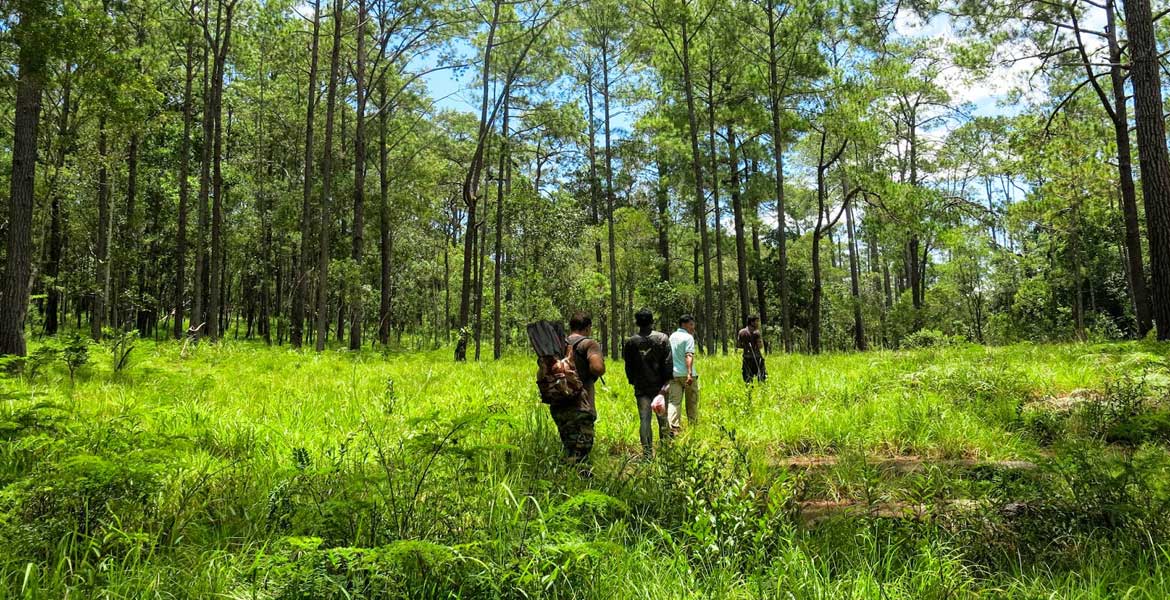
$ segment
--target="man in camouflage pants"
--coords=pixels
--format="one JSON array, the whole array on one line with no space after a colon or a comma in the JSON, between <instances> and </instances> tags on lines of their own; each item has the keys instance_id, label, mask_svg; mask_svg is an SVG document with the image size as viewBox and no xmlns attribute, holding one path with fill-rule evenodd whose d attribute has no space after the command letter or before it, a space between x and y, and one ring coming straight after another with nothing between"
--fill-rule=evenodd
<instances>
[{"instance_id":1,"label":"man in camouflage pants","mask_svg":"<svg viewBox=\"0 0 1170 600\"><path fill-rule=\"evenodd\" d=\"M578 402L561 405L550 405L551 415L557 427L569 462L581 465L581 475L586 476L591 474L586 464L594 443L594 426L597 416L595 405L595 383L605 372L604 355L600 344L591 337L591 316L583 311L572 315L569 323L571 332L566 341L572 346L577 372L584 386L584 393Z\"/></svg>"}]
</instances>

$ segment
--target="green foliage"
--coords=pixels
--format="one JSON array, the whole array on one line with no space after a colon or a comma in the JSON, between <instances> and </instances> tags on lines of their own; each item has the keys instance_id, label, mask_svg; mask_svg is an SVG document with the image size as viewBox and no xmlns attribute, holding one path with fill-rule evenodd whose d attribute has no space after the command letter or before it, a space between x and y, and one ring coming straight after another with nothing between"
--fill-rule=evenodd
<instances>
[{"instance_id":1,"label":"green foliage","mask_svg":"<svg viewBox=\"0 0 1170 600\"><path fill-rule=\"evenodd\" d=\"M76 540L72 551L85 552L89 540L99 543L105 553L124 553L143 541L133 532L149 523L156 499L154 493L159 483L161 466L135 455L119 457L115 460L92 455L80 454L65 458L58 464L45 466L32 477L6 487L0 503L0 509L13 520L2 524L3 533L17 552L43 557L50 556L63 540Z\"/></svg>"},{"instance_id":2,"label":"green foliage","mask_svg":"<svg viewBox=\"0 0 1170 600\"><path fill-rule=\"evenodd\" d=\"M271 579L272 597L283 600L299 600L345 598L429 598L483 594L470 565L450 547L418 540L401 540L376 548L337 547L321 549L321 538L290 537L281 541L273 551L260 556L260 564Z\"/></svg>"},{"instance_id":3,"label":"green foliage","mask_svg":"<svg viewBox=\"0 0 1170 600\"><path fill-rule=\"evenodd\" d=\"M561 461L558 437L545 409L532 394L530 357L508 356L498 362L439 369L448 351L301 354L245 344L205 345L182 361L180 344L138 343L136 381L127 384L104 362L72 387L56 378L3 380L13 388L0 406L0 536L0 589L34 589L45 598L94 592L139 597L163 588L194 597L253 594L279 598L504 597L618 598L681 589L712 597L774 597L788 589L831 598L880 585L890 598L936 598L1017 588L1061 596L1078 589L1075 574L1100 567L1107 584L1083 597L1110 597L1111 585L1162 589L1170 460L1164 431L1165 347L1134 344L985 347L966 345L883 353L770 356L771 380L744 392L736 357L700 356L704 377L703 424L688 427L650 461L642 461L631 389L618 377L600 387L598 437L589 481ZM1040 405L1069 391L1086 400L1065 417ZM69 404L39 399L46 395L87 399Z\"/></svg>"},{"instance_id":4,"label":"green foliage","mask_svg":"<svg viewBox=\"0 0 1170 600\"><path fill-rule=\"evenodd\" d=\"M88 346L88 341L77 333L73 333L66 336L62 348L62 359L65 363L68 369L71 383L75 383L75 376L77 371L88 363L89 359Z\"/></svg>"},{"instance_id":5,"label":"green foliage","mask_svg":"<svg viewBox=\"0 0 1170 600\"><path fill-rule=\"evenodd\" d=\"M953 346L965 343L965 339L961 336L953 336L947 335L939 331L931 329L924 329L909 334L901 340L901 348L912 349L937 348Z\"/></svg>"},{"instance_id":6,"label":"green foliage","mask_svg":"<svg viewBox=\"0 0 1170 600\"><path fill-rule=\"evenodd\" d=\"M129 358L135 347L139 336L137 331L133 330L117 332L108 329L104 337L112 355L112 368L115 373L122 372L129 364Z\"/></svg>"}]
</instances>

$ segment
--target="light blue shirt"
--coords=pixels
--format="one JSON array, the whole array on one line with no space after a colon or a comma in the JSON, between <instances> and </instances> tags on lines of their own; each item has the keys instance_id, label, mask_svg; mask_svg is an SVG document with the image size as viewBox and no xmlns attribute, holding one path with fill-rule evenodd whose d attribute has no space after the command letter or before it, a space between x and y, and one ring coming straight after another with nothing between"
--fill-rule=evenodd
<instances>
[{"instance_id":1,"label":"light blue shirt","mask_svg":"<svg viewBox=\"0 0 1170 600\"><path fill-rule=\"evenodd\" d=\"M695 341L693 336L683 328L680 328L670 335L669 341L672 352L673 366L673 373L674 377L681 377L685 378L687 376L686 355L694 355L695 351ZM697 369L692 369L694 377L698 377Z\"/></svg>"}]
</instances>

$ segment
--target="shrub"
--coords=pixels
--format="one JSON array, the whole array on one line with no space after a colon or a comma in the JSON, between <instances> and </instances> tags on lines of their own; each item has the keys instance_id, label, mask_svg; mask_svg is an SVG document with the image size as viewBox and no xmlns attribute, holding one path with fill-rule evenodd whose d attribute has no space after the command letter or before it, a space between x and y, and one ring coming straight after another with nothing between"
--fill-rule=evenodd
<instances>
[{"instance_id":1,"label":"shrub","mask_svg":"<svg viewBox=\"0 0 1170 600\"><path fill-rule=\"evenodd\" d=\"M1145 442L1170 439L1170 410L1156 405L1152 401L1148 377L1131 375L1127 373L1106 381L1103 393L1091 397L1077 412L1075 416L1079 431L1099 440L1136 446Z\"/></svg>"},{"instance_id":2,"label":"shrub","mask_svg":"<svg viewBox=\"0 0 1170 600\"><path fill-rule=\"evenodd\" d=\"M616 522L621 519L629 513L629 508L626 503L616 498L594 490L585 490L570 498L556 507L551 514L553 520L562 520L569 523L591 529L600 529Z\"/></svg>"},{"instance_id":3,"label":"shrub","mask_svg":"<svg viewBox=\"0 0 1170 600\"><path fill-rule=\"evenodd\" d=\"M265 587L270 589L270 597L276 600L304 600L396 598L442 598L466 595L476 596L477 581L467 562L451 547L420 540L402 540L374 548L343 547L321 548L322 539L313 537L290 537L284 539L272 554L262 555L258 561L264 574Z\"/></svg>"},{"instance_id":4,"label":"shrub","mask_svg":"<svg viewBox=\"0 0 1170 600\"><path fill-rule=\"evenodd\" d=\"M88 341L77 333L73 333L66 337L62 352L62 358L68 368L71 384L74 383L77 370L87 364L89 359L88 348Z\"/></svg>"},{"instance_id":5,"label":"shrub","mask_svg":"<svg viewBox=\"0 0 1170 600\"><path fill-rule=\"evenodd\" d=\"M919 349L948 347L963 344L966 340L962 336L958 335L951 336L937 330L929 329L922 329L905 336L901 341L901 347L905 349Z\"/></svg>"},{"instance_id":6,"label":"shrub","mask_svg":"<svg viewBox=\"0 0 1170 600\"><path fill-rule=\"evenodd\" d=\"M44 369L48 368L51 364L57 360L61 353L60 348L50 344L44 344L39 347L30 354L29 359L29 375L30 379L34 378Z\"/></svg>"},{"instance_id":7,"label":"shrub","mask_svg":"<svg viewBox=\"0 0 1170 600\"><path fill-rule=\"evenodd\" d=\"M160 480L160 467L133 456L110 460L100 456L79 453L31 477L26 478L8 487L0 503L0 514L7 513L13 518L6 526L0 526L0 534L26 553L44 557L63 540L75 536L103 543L107 532L115 527L121 531L133 531L144 526L153 509Z\"/></svg>"}]
</instances>

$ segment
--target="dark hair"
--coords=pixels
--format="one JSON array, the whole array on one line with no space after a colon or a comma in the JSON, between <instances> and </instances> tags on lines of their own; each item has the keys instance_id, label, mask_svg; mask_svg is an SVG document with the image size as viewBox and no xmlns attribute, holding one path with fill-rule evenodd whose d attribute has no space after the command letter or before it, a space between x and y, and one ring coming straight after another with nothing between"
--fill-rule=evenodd
<instances>
[{"instance_id":1,"label":"dark hair","mask_svg":"<svg viewBox=\"0 0 1170 600\"><path fill-rule=\"evenodd\" d=\"M752 314L754 315L749 315L746 320L746 324L750 325L751 324L759 321L759 317L760 316Z\"/></svg>"},{"instance_id":2,"label":"dark hair","mask_svg":"<svg viewBox=\"0 0 1170 600\"><path fill-rule=\"evenodd\" d=\"M582 311L578 311L571 316L569 322L570 330L574 332L582 331L592 326L592 319L589 313Z\"/></svg>"},{"instance_id":3,"label":"dark hair","mask_svg":"<svg viewBox=\"0 0 1170 600\"><path fill-rule=\"evenodd\" d=\"M643 308L635 313L635 323L640 327L645 327L653 324L654 316L652 311L647 308Z\"/></svg>"},{"instance_id":4,"label":"dark hair","mask_svg":"<svg viewBox=\"0 0 1170 600\"><path fill-rule=\"evenodd\" d=\"M678 322L680 326L685 324L694 322L695 319L689 314L685 314L679 318Z\"/></svg>"}]
</instances>

